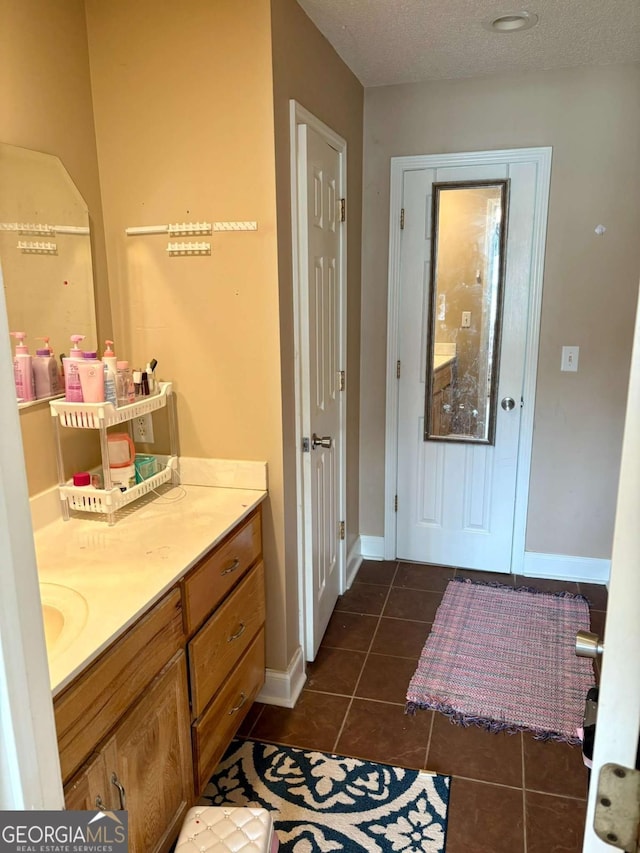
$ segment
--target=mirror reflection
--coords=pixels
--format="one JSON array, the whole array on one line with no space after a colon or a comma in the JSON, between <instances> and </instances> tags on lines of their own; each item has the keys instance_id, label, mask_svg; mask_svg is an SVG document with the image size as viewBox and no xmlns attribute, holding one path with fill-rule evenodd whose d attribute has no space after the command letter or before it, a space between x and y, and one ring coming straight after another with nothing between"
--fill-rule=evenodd
<instances>
[{"instance_id":1,"label":"mirror reflection","mask_svg":"<svg viewBox=\"0 0 640 853\"><path fill-rule=\"evenodd\" d=\"M84 334L88 346L96 346L96 317L88 208L60 160L54 156L6 144L0 142L0 263L11 332L24 332L29 352L32 356L45 347L44 338L48 338L59 368L62 354L68 354L71 334Z\"/></svg>"},{"instance_id":2,"label":"mirror reflection","mask_svg":"<svg viewBox=\"0 0 640 853\"><path fill-rule=\"evenodd\" d=\"M505 234L507 219L508 181L462 183L434 183L432 213L429 339L427 345L425 420L425 440L444 440L493 444L494 440L498 373L499 340L503 286Z\"/></svg>"}]
</instances>

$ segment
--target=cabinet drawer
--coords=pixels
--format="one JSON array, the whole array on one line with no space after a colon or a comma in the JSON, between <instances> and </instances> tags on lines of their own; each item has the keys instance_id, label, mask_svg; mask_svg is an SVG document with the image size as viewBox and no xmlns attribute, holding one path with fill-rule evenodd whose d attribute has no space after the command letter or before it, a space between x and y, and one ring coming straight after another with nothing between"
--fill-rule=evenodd
<instances>
[{"instance_id":1,"label":"cabinet drawer","mask_svg":"<svg viewBox=\"0 0 640 853\"><path fill-rule=\"evenodd\" d=\"M259 510L210 553L187 577L183 583L185 615L185 624L188 636L192 634L261 554L261 516Z\"/></svg>"},{"instance_id":2,"label":"cabinet drawer","mask_svg":"<svg viewBox=\"0 0 640 853\"><path fill-rule=\"evenodd\" d=\"M264 629L261 629L249 648L214 700L199 720L192 724L193 737L196 796L201 793L228 745L247 713L264 682L265 672Z\"/></svg>"},{"instance_id":3,"label":"cabinet drawer","mask_svg":"<svg viewBox=\"0 0 640 853\"><path fill-rule=\"evenodd\" d=\"M54 701L54 708L63 781L67 781L128 708L131 703L178 650L183 647L184 640L180 591L176 589L167 595L110 647Z\"/></svg>"},{"instance_id":4,"label":"cabinet drawer","mask_svg":"<svg viewBox=\"0 0 640 853\"><path fill-rule=\"evenodd\" d=\"M261 561L248 574L200 630L188 645L189 666L192 701L192 716L196 719L200 715L241 656L245 652L259 628L265 623L264 587L264 566Z\"/></svg>"},{"instance_id":5,"label":"cabinet drawer","mask_svg":"<svg viewBox=\"0 0 640 853\"><path fill-rule=\"evenodd\" d=\"M451 365L447 365L435 370L433 377L433 386L432 393L434 394L452 384L452 369Z\"/></svg>"}]
</instances>

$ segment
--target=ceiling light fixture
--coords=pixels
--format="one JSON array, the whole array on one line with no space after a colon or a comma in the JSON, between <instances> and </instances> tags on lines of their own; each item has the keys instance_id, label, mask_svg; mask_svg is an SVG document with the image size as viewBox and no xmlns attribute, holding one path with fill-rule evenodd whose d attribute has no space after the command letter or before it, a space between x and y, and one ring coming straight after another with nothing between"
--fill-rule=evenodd
<instances>
[{"instance_id":1,"label":"ceiling light fixture","mask_svg":"<svg viewBox=\"0 0 640 853\"><path fill-rule=\"evenodd\" d=\"M502 33L516 32L532 28L538 23L538 15L524 11L509 12L487 19L482 22L482 26L486 29L490 31Z\"/></svg>"}]
</instances>

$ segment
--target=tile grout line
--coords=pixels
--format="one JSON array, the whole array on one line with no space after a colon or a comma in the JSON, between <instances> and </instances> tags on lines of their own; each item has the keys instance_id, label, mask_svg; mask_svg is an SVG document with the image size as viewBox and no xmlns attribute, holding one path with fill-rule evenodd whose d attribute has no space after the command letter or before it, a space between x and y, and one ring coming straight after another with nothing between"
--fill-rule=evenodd
<instances>
[{"instance_id":1,"label":"tile grout line","mask_svg":"<svg viewBox=\"0 0 640 853\"><path fill-rule=\"evenodd\" d=\"M431 711L431 723L429 729L429 733L426 750L425 754L424 765L425 770L428 770L428 759L431 743L433 731L435 716L435 712Z\"/></svg>"},{"instance_id":2,"label":"tile grout line","mask_svg":"<svg viewBox=\"0 0 640 853\"><path fill-rule=\"evenodd\" d=\"M362 677L363 672L369 657L370 652L385 608L396 576L398 571L399 562L396 560L396 567L387 591L381 610L367 650L364 659L359 675L354 685L352 694L341 725L334 743L334 753L337 749L337 746L343 732L349 714L356 696L356 692ZM360 614L363 615L375 615L373 614Z\"/></svg>"}]
</instances>

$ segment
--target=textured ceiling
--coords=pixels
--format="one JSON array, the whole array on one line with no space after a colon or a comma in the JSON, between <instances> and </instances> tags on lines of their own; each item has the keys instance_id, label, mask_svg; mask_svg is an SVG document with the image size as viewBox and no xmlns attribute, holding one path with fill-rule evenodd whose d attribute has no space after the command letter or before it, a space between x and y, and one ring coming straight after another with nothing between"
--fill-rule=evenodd
<instances>
[{"instance_id":1,"label":"textured ceiling","mask_svg":"<svg viewBox=\"0 0 640 853\"><path fill-rule=\"evenodd\" d=\"M522 5L504 0L298 0L299 4L365 86L374 86L501 73L540 70L579 65L592 65L640 61L640 0L533 0ZM497 33L484 30L481 21L502 14L524 10L539 15L539 23L535 28L516 33Z\"/></svg>"}]
</instances>

